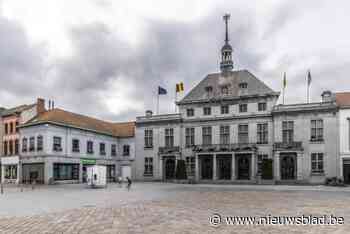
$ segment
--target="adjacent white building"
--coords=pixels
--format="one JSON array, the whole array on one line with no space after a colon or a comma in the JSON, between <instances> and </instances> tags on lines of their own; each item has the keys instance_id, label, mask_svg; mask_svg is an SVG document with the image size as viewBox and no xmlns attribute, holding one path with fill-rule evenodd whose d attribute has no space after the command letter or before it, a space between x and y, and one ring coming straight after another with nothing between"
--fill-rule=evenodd
<instances>
[{"instance_id":1,"label":"adjacent white building","mask_svg":"<svg viewBox=\"0 0 350 234\"><path fill-rule=\"evenodd\" d=\"M77 114L69 112L56 108L40 114L30 121L20 126L20 160L21 176L23 183L35 181L39 183L61 183L84 182L86 178L87 167L91 165L103 165L107 166L107 180L114 181L117 176L131 176L122 173L130 173L131 169L131 163L135 157L134 132L134 122L120 123L112 123Z\"/></svg>"}]
</instances>

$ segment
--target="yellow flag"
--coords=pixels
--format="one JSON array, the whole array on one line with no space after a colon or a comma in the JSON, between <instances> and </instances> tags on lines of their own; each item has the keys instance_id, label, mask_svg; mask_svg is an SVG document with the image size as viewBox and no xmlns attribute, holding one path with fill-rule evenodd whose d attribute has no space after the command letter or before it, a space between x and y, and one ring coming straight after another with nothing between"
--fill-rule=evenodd
<instances>
[{"instance_id":1,"label":"yellow flag","mask_svg":"<svg viewBox=\"0 0 350 234\"><path fill-rule=\"evenodd\" d=\"M183 82L179 82L181 83L177 83L176 86L176 92L180 92L184 91L184 87Z\"/></svg>"}]
</instances>

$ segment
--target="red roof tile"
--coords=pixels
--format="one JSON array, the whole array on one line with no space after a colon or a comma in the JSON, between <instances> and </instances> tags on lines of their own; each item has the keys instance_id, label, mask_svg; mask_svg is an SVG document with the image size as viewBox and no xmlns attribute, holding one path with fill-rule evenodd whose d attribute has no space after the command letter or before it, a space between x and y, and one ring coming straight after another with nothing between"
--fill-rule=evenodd
<instances>
[{"instance_id":1,"label":"red roof tile","mask_svg":"<svg viewBox=\"0 0 350 234\"><path fill-rule=\"evenodd\" d=\"M134 122L114 123L105 121L90 117L66 111L61 109L55 108L55 109L44 112L40 114L35 118L26 124L27 125L36 124L34 123L51 122L71 126L103 133L114 136L121 137L134 137L134 132L135 124Z\"/></svg>"}]
</instances>

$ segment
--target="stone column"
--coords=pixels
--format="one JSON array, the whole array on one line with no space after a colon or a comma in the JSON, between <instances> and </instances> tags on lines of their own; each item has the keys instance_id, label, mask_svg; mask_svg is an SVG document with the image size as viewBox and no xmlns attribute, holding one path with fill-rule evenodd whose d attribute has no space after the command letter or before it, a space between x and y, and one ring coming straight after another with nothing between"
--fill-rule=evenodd
<instances>
[{"instance_id":1,"label":"stone column","mask_svg":"<svg viewBox=\"0 0 350 234\"><path fill-rule=\"evenodd\" d=\"M163 159L160 155L159 158L159 163L158 167L160 167L158 169L159 175L158 175L160 180L163 180Z\"/></svg>"},{"instance_id":2,"label":"stone column","mask_svg":"<svg viewBox=\"0 0 350 234\"><path fill-rule=\"evenodd\" d=\"M339 169L339 175L340 177L339 178L343 180L344 180L343 171L343 159L344 158L340 157L339 163L339 167L340 171Z\"/></svg>"},{"instance_id":3,"label":"stone column","mask_svg":"<svg viewBox=\"0 0 350 234\"><path fill-rule=\"evenodd\" d=\"M299 152L297 154L297 169L296 167L297 175L297 180L302 180L303 178L303 171L302 158L302 154L303 153Z\"/></svg>"},{"instance_id":4,"label":"stone column","mask_svg":"<svg viewBox=\"0 0 350 234\"><path fill-rule=\"evenodd\" d=\"M20 161L19 161L17 165L17 179L16 183L19 184L21 183L22 175L22 169Z\"/></svg>"},{"instance_id":5,"label":"stone column","mask_svg":"<svg viewBox=\"0 0 350 234\"><path fill-rule=\"evenodd\" d=\"M2 163L1 168L1 182L4 182L5 171L5 167Z\"/></svg>"},{"instance_id":6,"label":"stone column","mask_svg":"<svg viewBox=\"0 0 350 234\"><path fill-rule=\"evenodd\" d=\"M199 181L199 158L197 154L195 154L195 181Z\"/></svg>"},{"instance_id":7,"label":"stone column","mask_svg":"<svg viewBox=\"0 0 350 234\"><path fill-rule=\"evenodd\" d=\"M217 167L216 154L213 154L213 180L217 180Z\"/></svg>"},{"instance_id":8,"label":"stone column","mask_svg":"<svg viewBox=\"0 0 350 234\"><path fill-rule=\"evenodd\" d=\"M236 179L236 175L235 162L235 154L232 154L231 170L231 180L235 180Z\"/></svg>"},{"instance_id":9,"label":"stone column","mask_svg":"<svg viewBox=\"0 0 350 234\"><path fill-rule=\"evenodd\" d=\"M178 161L180 158L180 157L175 156L175 171L174 169L175 175L174 174L175 178L176 180L176 173Z\"/></svg>"},{"instance_id":10,"label":"stone column","mask_svg":"<svg viewBox=\"0 0 350 234\"><path fill-rule=\"evenodd\" d=\"M255 180L256 178L256 174L255 176L256 170L256 153L252 153L251 156L251 174L250 178L251 180Z\"/></svg>"},{"instance_id":11,"label":"stone column","mask_svg":"<svg viewBox=\"0 0 350 234\"><path fill-rule=\"evenodd\" d=\"M279 152L275 152L274 155L274 169L275 167L274 174L274 178L275 180L279 180L281 179L280 176L280 154Z\"/></svg>"}]
</instances>

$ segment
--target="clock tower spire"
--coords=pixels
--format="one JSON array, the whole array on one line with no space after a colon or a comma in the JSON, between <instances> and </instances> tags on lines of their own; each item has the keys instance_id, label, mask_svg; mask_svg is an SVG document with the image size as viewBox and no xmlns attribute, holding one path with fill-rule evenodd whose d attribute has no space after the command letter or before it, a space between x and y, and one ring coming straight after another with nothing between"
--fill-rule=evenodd
<instances>
[{"instance_id":1,"label":"clock tower spire","mask_svg":"<svg viewBox=\"0 0 350 234\"><path fill-rule=\"evenodd\" d=\"M230 44L229 45L228 26L228 22L230 18L230 14L226 14L223 17L224 22L225 20L225 43L221 50L221 57L220 68L222 72L229 71L231 71L233 68L232 54L233 50Z\"/></svg>"}]
</instances>

